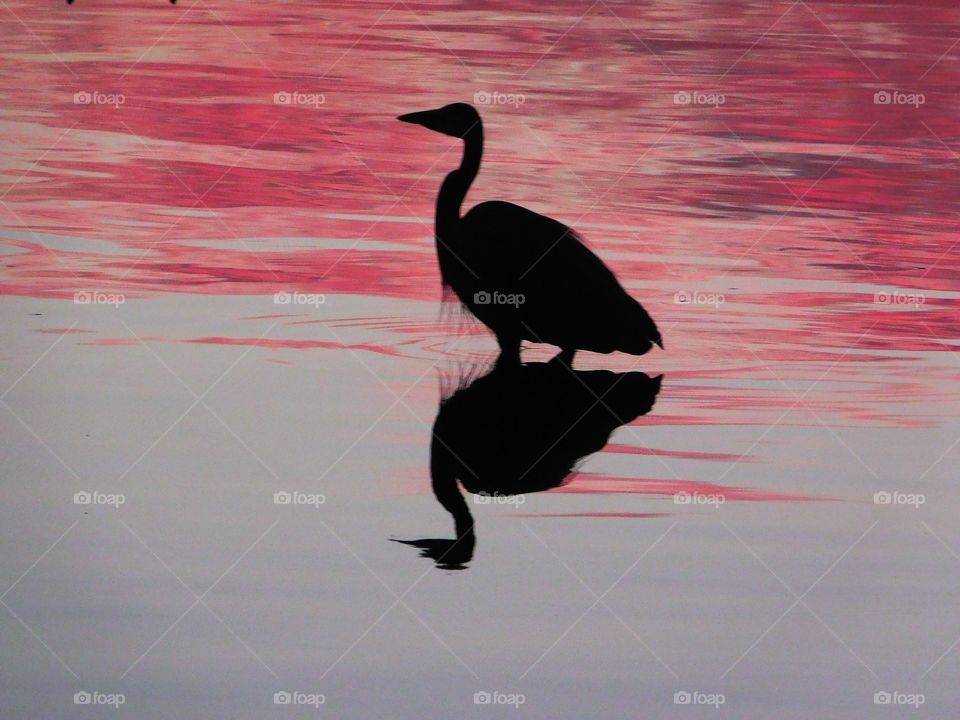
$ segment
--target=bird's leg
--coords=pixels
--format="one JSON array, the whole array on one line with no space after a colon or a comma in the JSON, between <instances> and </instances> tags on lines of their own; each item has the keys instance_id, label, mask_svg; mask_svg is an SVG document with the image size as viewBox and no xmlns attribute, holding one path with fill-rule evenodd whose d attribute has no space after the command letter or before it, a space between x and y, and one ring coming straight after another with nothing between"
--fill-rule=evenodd
<instances>
[{"instance_id":1,"label":"bird's leg","mask_svg":"<svg viewBox=\"0 0 960 720\"><path fill-rule=\"evenodd\" d=\"M576 348L564 348L552 359L572 368L573 361L576 350Z\"/></svg>"},{"instance_id":2,"label":"bird's leg","mask_svg":"<svg viewBox=\"0 0 960 720\"><path fill-rule=\"evenodd\" d=\"M504 336L497 336L501 351L496 363L496 368L513 367L519 367L521 363L520 352L520 347L521 343L520 338Z\"/></svg>"}]
</instances>

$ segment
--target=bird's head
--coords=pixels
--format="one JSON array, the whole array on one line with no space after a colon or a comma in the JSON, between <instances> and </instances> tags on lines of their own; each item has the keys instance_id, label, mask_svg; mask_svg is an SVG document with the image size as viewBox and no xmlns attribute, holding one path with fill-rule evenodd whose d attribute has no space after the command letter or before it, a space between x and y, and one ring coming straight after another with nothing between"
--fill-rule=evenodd
<instances>
[{"instance_id":1,"label":"bird's head","mask_svg":"<svg viewBox=\"0 0 960 720\"><path fill-rule=\"evenodd\" d=\"M480 116L474 107L466 103L452 103L437 109L410 113L399 116L398 120L412 124L416 124L452 137L463 138L469 133L480 128Z\"/></svg>"}]
</instances>

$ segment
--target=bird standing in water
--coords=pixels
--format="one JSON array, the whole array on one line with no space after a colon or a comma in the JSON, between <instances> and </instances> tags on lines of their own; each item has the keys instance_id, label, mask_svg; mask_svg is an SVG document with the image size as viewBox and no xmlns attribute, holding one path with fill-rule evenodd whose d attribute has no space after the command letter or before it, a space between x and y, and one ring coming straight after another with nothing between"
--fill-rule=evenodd
<instances>
[{"instance_id":1,"label":"bird standing in water","mask_svg":"<svg viewBox=\"0 0 960 720\"><path fill-rule=\"evenodd\" d=\"M515 365L520 363L520 345L523 340L558 345L561 349L560 358L570 365L577 349L603 353L619 351L641 356L655 344L662 346L662 339L653 320L638 302L628 295L611 271L583 243L572 229L553 219L505 201L482 202L461 217L461 207L470 186L478 173L483 149L483 131L480 116L470 104L454 103L438 109L401 115L398 119L464 140L464 153L460 166L447 175L440 188L436 206L435 227L436 247L443 284L451 288L462 303L495 334L502 352L498 364Z\"/></svg>"}]
</instances>

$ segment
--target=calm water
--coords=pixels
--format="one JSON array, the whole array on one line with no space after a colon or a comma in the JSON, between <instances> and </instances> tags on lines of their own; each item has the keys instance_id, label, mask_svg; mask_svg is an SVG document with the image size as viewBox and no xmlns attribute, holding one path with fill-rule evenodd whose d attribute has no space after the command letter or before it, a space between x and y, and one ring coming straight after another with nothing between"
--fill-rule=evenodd
<instances>
[{"instance_id":1,"label":"calm water","mask_svg":"<svg viewBox=\"0 0 960 720\"><path fill-rule=\"evenodd\" d=\"M960 701L960 539L956 474L960 406L958 193L960 12L953 3L694 2L504 3L254 3L79 0L72 6L11 0L2 7L0 218L3 427L0 581L0 680L4 718L115 717L113 706L74 704L74 693L123 694L119 713L134 717L662 717L801 718L946 717ZM439 399L495 358L493 338L454 308L442 309L432 234L433 203L442 176L460 160L456 141L395 121L395 115L454 101L475 102L485 119L486 157L468 201L513 200L575 226L658 321L667 348L644 357L578 355L576 367L665 374L654 410L619 430L568 485L509 504L474 505L478 546L466 570L444 571L393 539L450 538L452 522L430 493L429 441ZM123 505L74 503L81 491L122 496ZM275 692L296 692L319 707L275 705ZM275 492L298 492L305 504L275 505ZM474 703L476 692L500 693L497 706ZM532 346L524 359L547 360L553 349Z\"/></svg>"}]
</instances>

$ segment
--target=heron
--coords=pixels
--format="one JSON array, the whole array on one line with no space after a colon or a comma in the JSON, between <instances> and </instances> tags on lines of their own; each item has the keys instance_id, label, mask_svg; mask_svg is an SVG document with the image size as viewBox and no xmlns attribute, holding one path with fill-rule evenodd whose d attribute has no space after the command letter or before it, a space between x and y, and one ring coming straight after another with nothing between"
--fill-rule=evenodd
<instances>
[{"instance_id":1,"label":"heron","mask_svg":"<svg viewBox=\"0 0 960 720\"><path fill-rule=\"evenodd\" d=\"M661 335L647 311L627 293L613 273L572 228L554 219L506 201L485 201L461 215L464 199L479 170L483 149L483 126L478 111L468 103L452 103L436 109L399 115L398 119L462 140L465 147L460 165L446 176L438 193L435 218L436 250L444 289L450 289L465 307L494 333L500 348L499 365L519 365L522 341L552 344L560 348L559 358L571 365L577 350L607 353L618 351L641 356L655 344L663 348Z\"/></svg>"}]
</instances>

